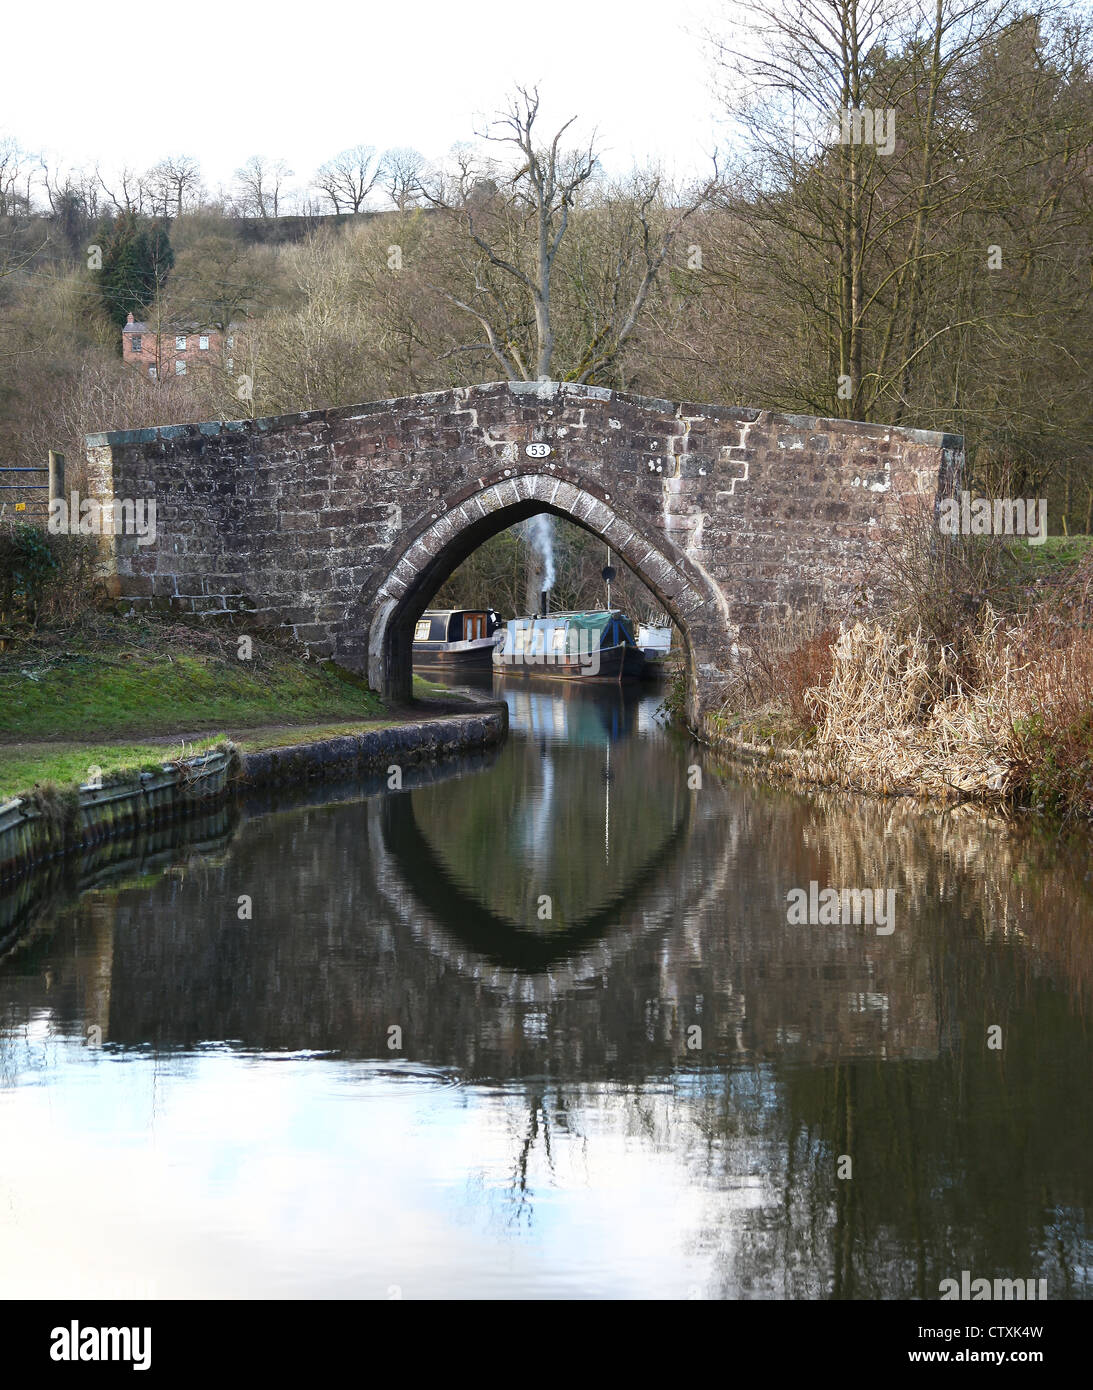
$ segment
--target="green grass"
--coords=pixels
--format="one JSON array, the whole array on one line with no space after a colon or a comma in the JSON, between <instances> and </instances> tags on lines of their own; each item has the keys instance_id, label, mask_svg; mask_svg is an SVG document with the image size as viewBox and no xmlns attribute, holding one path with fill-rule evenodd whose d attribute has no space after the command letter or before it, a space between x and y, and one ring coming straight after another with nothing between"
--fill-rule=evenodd
<instances>
[{"instance_id":1,"label":"green grass","mask_svg":"<svg viewBox=\"0 0 1093 1390\"><path fill-rule=\"evenodd\" d=\"M165 762L183 756L195 756L225 741L225 734L218 733L182 743L103 743L99 742L41 743L0 746L0 803L26 791L52 783L60 787L80 785L89 779L92 767L98 767L105 782L117 774L159 768ZM242 753L317 741L387 727L394 721L387 719L270 727L245 732L231 739Z\"/></svg>"},{"instance_id":2,"label":"green grass","mask_svg":"<svg viewBox=\"0 0 1093 1390\"><path fill-rule=\"evenodd\" d=\"M239 660L235 638L151 619L123 620L93 614L82 629L42 631L0 655L0 800L48 783L69 787L88 780L91 766L99 767L104 777L156 766L169 759L199 753L228 737L245 752L317 740L392 724L394 715L361 677L331 663L304 662L296 651L256 640L251 660ZM415 698L453 698L447 688L415 676Z\"/></svg>"},{"instance_id":3,"label":"green grass","mask_svg":"<svg viewBox=\"0 0 1093 1390\"><path fill-rule=\"evenodd\" d=\"M375 693L342 679L330 669L282 656L254 665L204 653L124 651L72 651L39 669L0 667L0 738L86 738L90 735L165 734L309 719L379 717L385 708Z\"/></svg>"},{"instance_id":4,"label":"green grass","mask_svg":"<svg viewBox=\"0 0 1093 1390\"><path fill-rule=\"evenodd\" d=\"M798 746L812 737L812 731L803 728L790 712L772 704L761 709L744 712L729 712L712 715L710 721L712 728L723 737L761 745L772 743L778 748Z\"/></svg>"},{"instance_id":5,"label":"green grass","mask_svg":"<svg viewBox=\"0 0 1093 1390\"><path fill-rule=\"evenodd\" d=\"M82 784L90 778L92 767L99 767L105 781L119 772L130 772L156 766L179 755L180 747L139 743L112 744L94 743L67 743L59 745L25 744L0 748L0 802L32 789L37 785L55 784L59 786ZM203 751L221 739L208 738L187 747L187 753Z\"/></svg>"},{"instance_id":6,"label":"green grass","mask_svg":"<svg viewBox=\"0 0 1093 1390\"><path fill-rule=\"evenodd\" d=\"M1012 543L1007 547L1014 560L1034 573L1055 570L1061 571L1078 563L1093 551L1093 536L1079 535L1075 536L1049 536L1041 543L1034 545L1030 543Z\"/></svg>"},{"instance_id":7,"label":"green grass","mask_svg":"<svg viewBox=\"0 0 1093 1390\"><path fill-rule=\"evenodd\" d=\"M431 681L414 673L413 678L413 697L416 699L427 698L425 699L438 698L460 703L464 702L464 697L454 692L448 687L442 684Z\"/></svg>"},{"instance_id":8,"label":"green grass","mask_svg":"<svg viewBox=\"0 0 1093 1390\"><path fill-rule=\"evenodd\" d=\"M159 767L166 761L183 756L195 756L223 742L228 735L219 731L192 740L151 742L47 742L0 745L0 803L40 785L74 786L88 781L91 767L98 767L105 781L114 775ZM358 720L269 726L244 730L231 736L231 740L243 754L311 742L389 727L396 721L389 717ZM450 694L446 689L423 682L420 692L415 679L415 695Z\"/></svg>"}]
</instances>

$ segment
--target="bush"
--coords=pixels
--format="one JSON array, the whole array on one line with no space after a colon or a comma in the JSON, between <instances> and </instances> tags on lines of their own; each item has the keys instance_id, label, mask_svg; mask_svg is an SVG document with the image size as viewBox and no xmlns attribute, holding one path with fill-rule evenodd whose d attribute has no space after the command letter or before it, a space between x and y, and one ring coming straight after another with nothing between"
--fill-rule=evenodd
<instances>
[{"instance_id":1,"label":"bush","mask_svg":"<svg viewBox=\"0 0 1093 1390\"><path fill-rule=\"evenodd\" d=\"M1058 818L1093 817L1093 604L1090 600L1093 587L1093 568L1083 563L1085 584L1070 594L1072 601L1062 612L1047 610L1037 613L1019 635L1019 688L1014 692L1015 706L1010 745L1014 786L1023 801Z\"/></svg>"},{"instance_id":2,"label":"bush","mask_svg":"<svg viewBox=\"0 0 1093 1390\"><path fill-rule=\"evenodd\" d=\"M0 527L0 621L36 623L42 618L72 619L95 600L99 590L97 545L94 537L55 535L23 521Z\"/></svg>"},{"instance_id":3,"label":"bush","mask_svg":"<svg viewBox=\"0 0 1093 1390\"><path fill-rule=\"evenodd\" d=\"M41 615L51 620L72 621L106 595L100 573L101 557L96 537L77 535L48 535L47 540L56 568L41 595Z\"/></svg>"},{"instance_id":4,"label":"bush","mask_svg":"<svg viewBox=\"0 0 1093 1390\"><path fill-rule=\"evenodd\" d=\"M833 669L832 646L838 639L838 629L828 627L776 659L774 665L773 695L784 703L801 728L810 729L817 724L813 706L806 698L806 692L827 685L831 680Z\"/></svg>"},{"instance_id":5,"label":"bush","mask_svg":"<svg viewBox=\"0 0 1093 1390\"><path fill-rule=\"evenodd\" d=\"M31 622L36 622L43 593L59 568L57 560L51 551L47 534L26 522L17 522L0 532L0 617L17 620L21 618Z\"/></svg>"},{"instance_id":6,"label":"bush","mask_svg":"<svg viewBox=\"0 0 1093 1390\"><path fill-rule=\"evenodd\" d=\"M832 625L832 612L814 606L786 614L778 623L769 623L748 634L748 641L735 652L732 673L719 693L719 717L746 715L775 706L787 710L801 729L811 730L816 721L804 697L809 688L827 684L832 670L831 645L838 639L838 629Z\"/></svg>"},{"instance_id":7,"label":"bush","mask_svg":"<svg viewBox=\"0 0 1093 1390\"><path fill-rule=\"evenodd\" d=\"M965 655L987 612L1007 618L1025 618L1039 607L1070 603L1075 582L1081 583L1082 564L1052 563L1054 552L1047 547L1032 547L1022 540L985 536L944 536L939 532L932 505L924 502L910 512L897 532L884 536L880 543L878 607L883 618L905 637L917 632L946 649L955 668L963 674L966 669Z\"/></svg>"}]
</instances>

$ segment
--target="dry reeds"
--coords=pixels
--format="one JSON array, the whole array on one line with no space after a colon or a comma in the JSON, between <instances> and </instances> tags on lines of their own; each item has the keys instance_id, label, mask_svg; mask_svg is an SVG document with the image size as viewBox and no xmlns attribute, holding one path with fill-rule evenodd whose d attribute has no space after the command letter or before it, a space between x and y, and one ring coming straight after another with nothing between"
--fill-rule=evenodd
<instances>
[{"instance_id":1,"label":"dry reeds","mask_svg":"<svg viewBox=\"0 0 1093 1390\"><path fill-rule=\"evenodd\" d=\"M951 648L918 631L905 635L882 623L845 625L832 649L832 677L806 691L805 701L816 722L816 741L805 759L812 780L887 794L906 793L945 800L969 799L1028 805L1066 817L1093 815L1093 639L1085 622L1044 611L1008 622L987 604L976 628L965 641L958 662Z\"/></svg>"},{"instance_id":2,"label":"dry reeds","mask_svg":"<svg viewBox=\"0 0 1093 1390\"><path fill-rule=\"evenodd\" d=\"M888 794L907 793L950 800L956 797L1004 797L1008 786L1009 672L990 689L968 688L956 672L950 649L927 638L921 630L902 638L894 629L878 624L857 623L844 628L833 647L831 680L806 692L805 700L818 725L810 760L816 770L827 769L817 780ZM998 647L999 618L989 610L966 655L988 666Z\"/></svg>"}]
</instances>

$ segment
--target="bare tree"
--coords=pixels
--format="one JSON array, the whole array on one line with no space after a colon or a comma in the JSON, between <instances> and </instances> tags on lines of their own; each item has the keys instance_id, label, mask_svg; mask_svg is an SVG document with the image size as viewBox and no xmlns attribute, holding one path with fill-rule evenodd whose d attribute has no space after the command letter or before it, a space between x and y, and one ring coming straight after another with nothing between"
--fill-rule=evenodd
<instances>
[{"instance_id":1,"label":"bare tree","mask_svg":"<svg viewBox=\"0 0 1093 1390\"><path fill-rule=\"evenodd\" d=\"M462 262L466 288L462 293L447 286L437 287L451 302L477 321L486 342L459 346L458 351L488 351L510 379L548 379L556 350L555 295L559 257L576 209L593 184L598 163L593 140L578 149L563 149L562 142L575 117L564 124L544 147L537 144L535 128L540 102L538 91L520 88L495 130L482 133L485 139L517 151L507 169L499 164L480 165L467 150L457 151L458 172L447 182L424 190L431 203L461 222L468 246ZM674 240L686 220L708 200L717 174L713 178L691 193L667 218L653 217L663 190L658 176L649 178L631 205L632 221L620 240L600 248L596 311L589 315L591 271L587 268L570 281L585 302L573 307L580 327L569 335L567 378L589 383L612 366L637 323Z\"/></svg>"},{"instance_id":2,"label":"bare tree","mask_svg":"<svg viewBox=\"0 0 1093 1390\"><path fill-rule=\"evenodd\" d=\"M242 168L236 170L236 181L241 208L244 214L265 218L278 216L284 181L293 174L283 159L271 160L258 154L250 157Z\"/></svg>"},{"instance_id":3,"label":"bare tree","mask_svg":"<svg viewBox=\"0 0 1093 1390\"><path fill-rule=\"evenodd\" d=\"M116 213L132 213L143 215L149 196L145 177L127 166L123 166L111 184L107 183L98 165L96 165L94 177Z\"/></svg>"},{"instance_id":4,"label":"bare tree","mask_svg":"<svg viewBox=\"0 0 1093 1390\"><path fill-rule=\"evenodd\" d=\"M230 324L267 305L274 296L278 281L277 262L272 249L249 246L237 237L213 234L198 239L179 254L172 273L171 286L176 305L184 316L200 323L227 331Z\"/></svg>"},{"instance_id":5,"label":"bare tree","mask_svg":"<svg viewBox=\"0 0 1093 1390\"><path fill-rule=\"evenodd\" d=\"M447 298L478 321L489 350L510 380L548 379L556 340L551 320L552 274L577 196L596 170L597 158L592 139L585 148L563 151L561 142L576 116L567 121L544 148L537 146L534 128L540 105L539 91L520 88L493 131L479 133L488 140L515 148L518 158L503 195L491 179L487 182L471 158L462 153L454 190L426 189L431 202L460 218L481 265L472 268L473 297L466 301L446 290ZM512 310L496 282L497 275L529 305L535 328L529 344L523 331L527 318Z\"/></svg>"},{"instance_id":6,"label":"bare tree","mask_svg":"<svg viewBox=\"0 0 1093 1390\"><path fill-rule=\"evenodd\" d=\"M50 238L72 253L76 252L98 214L99 208L99 190L95 179L81 169L51 168L45 156L39 158L42 186L45 190L52 230Z\"/></svg>"},{"instance_id":7,"label":"bare tree","mask_svg":"<svg viewBox=\"0 0 1093 1390\"><path fill-rule=\"evenodd\" d=\"M148 171L145 182L151 194L156 215L180 217L188 205L192 205L199 197L202 184L200 166L197 161L189 156L176 155L168 157L160 161Z\"/></svg>"},{"instance_id":8,"label":"bare tree","mask_svg":"<svg viewBox=\"0 0 1093 1390\"><path fill-rule=\"evenodd\" d=\"M711 177L680 193L668 187L658 170L636 172L627 182L606 188L597 203L581 218L565 268L574 327L571 348L573 362L567 377L580 382L603 381L613 373L647 306L651 294L685 225L708 203L717 183L716 160Z\"/></svg>"},{"instance_id":9,"label":"bare tree","mask_svg":"<svg viewBox=\"0 0 1093 1390\"><path fill-rule=\"evenodd\" d=\"M1012 0L738 0L736 25L716 48L733 93L729 100L750 148L750 158L725 205L744 227L748 255L808 304L813 332L823 337L828 361L812 405L821 412L870 420L884 396L899 417L914 365L933 340L923 330L924 292L941 259L958 253L929 245L929 231L940 215L951 218L971 209L992 151L964 140L959 179L940 174L940 152L957 144L960 121L952 119L962 64L1002 30L1017 11ZM953 339L967 325L953 316L939 333ZM961 113L977 126L978 112Z\"/></svg>"},{"instance_id":10,"label":"bare tree","mask_svg":"<svg viewBox=\"0 0 1093 1390\"><path fill-rule=\"evenodd\" d=\"M400 212L404 212L421 199L423 184L428 172L428 163L418 151L408 147L398 147L386 151L380 162L380 178L383 189Z\"/></svg>"},{"instance_id":11,"label":"bare tree","mask_svg":"<svg viewBox=\"0 0 1093 1390\"><path fill-rule=\"evenodd\" d=\"M13 137L4 137L0 142L0 216L11 217L30 211L30 182L33 164L31 157L23 151ZM26 182L26 192L22 187Z\"/></svg>"},{"instance_id":12,"label":"bare tree","mask_svg":"<svg viewBox=\"0 0 1093 1390\"><path fill-rule=\"evenodd\" d=\"M343 151L320 167L314 184L330 201L336 214L346 210L356 213L360 211L368 195L378 182L383 170L373 146L359 144Z\"/></svg>"}]
</instances>

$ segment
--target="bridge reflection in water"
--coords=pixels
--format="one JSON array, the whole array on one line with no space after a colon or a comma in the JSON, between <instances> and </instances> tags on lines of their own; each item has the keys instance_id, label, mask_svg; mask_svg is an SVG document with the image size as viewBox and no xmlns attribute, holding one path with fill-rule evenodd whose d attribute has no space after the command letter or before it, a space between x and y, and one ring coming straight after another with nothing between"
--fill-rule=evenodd
<instances>
[{"instance_id":1,"label":"bridge reflection in water","mask_svg":"<svg viewBox=\"0 0 1093 1390\"><path fill-rule=\"evenodd\" d=\"M378 1075L458 1080L462 1106L501 1105L503 1146L480 1201L525 1229L540 1199L580 1205L574 1154L611 1155L612 1184L654 1160L670 1162L687 1252L671 1255L664 1291L806 1296L931 1297L952 1269L1049 1278L1049 1289L1088 1295L1090 1171L1079 1139L1093 1119L1087 1045L1090 891L1077 861L980 822L754 787L722 775L697 747L661 730L649 695L526 684L507 693L514 734L499 755L451 770L408 774L403 792L350 786L314 805L252 808L222 846L50 910L0 972L6 1079L15 1085L26 1067L29 1025L79 1045L89 1024L101 1030L106 1057L191 1070L213 1043L263 1069L274 1055L321 1053L294 1087L325 1073L370 1086ZM895 932L884 937L868 926L802 927L786 922L786 892L811 882L896 889ZM495 1271L431 1269L432 1290L494 1287ZM452 1204L473 1206L457 1149L451 1151ZM644 1200L637 1191L616 1218L642 1227ZM609 1269L603 1291L632 1290L633 1277ZM984 1044L991 1023L1005 1029L1002 1057ZM836 1180L837 1155L853 1155L853 1182ZM585 1287L576 1253L564 1274L572 1291ZM323 1291L325 1276L313 1269L303 1284ZM240 896L252 898L252 918L238 917Z\"/></svg>"}]
</instances>

